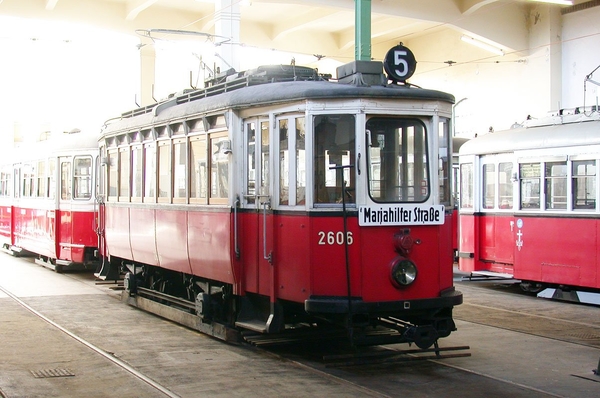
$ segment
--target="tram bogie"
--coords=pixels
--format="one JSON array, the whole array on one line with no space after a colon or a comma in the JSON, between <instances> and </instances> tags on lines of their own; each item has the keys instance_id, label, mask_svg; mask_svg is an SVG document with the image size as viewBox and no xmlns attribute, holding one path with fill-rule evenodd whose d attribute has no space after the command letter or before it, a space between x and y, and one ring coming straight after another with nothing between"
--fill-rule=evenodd
<instances>
[{"instance_id":1,"label":"tram bogie","mask_svg":"<svg viewBox=\"0 0 600 398\"><path fill-rule=\"evenodd\" d=\"M452 152L450 126L453 98L450 94L389 82L379 61L342 68L343 80L336 83L308 68L271 66L247 73L232 74L226 80L126 114L106 126L99 141L103 161L100 216L107 255L102 274L127 272L125 301L226 340L235 340L237 331L248 330L269 334L296 327L332 325L351 332L354 343L407 342L426 348L455 330L451 309L462 302L462 294L453 288L450 213L452 208L450 192ZM390 332L381 338L368 335L373 328L384 328ZM396 63L405 52L403 46L395 58ZM165 307L178 311L172 315Z\"/></svg>"}]
</instances>

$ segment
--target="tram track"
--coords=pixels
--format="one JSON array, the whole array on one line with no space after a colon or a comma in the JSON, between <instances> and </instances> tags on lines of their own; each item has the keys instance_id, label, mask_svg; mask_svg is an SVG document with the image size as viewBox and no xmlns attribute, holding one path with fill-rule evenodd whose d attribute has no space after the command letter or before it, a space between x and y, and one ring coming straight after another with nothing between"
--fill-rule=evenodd
<instances>
[{"instance_id":1,"label":"tram track","mask_svg":"<svg viewBox=\"0 0 600 398\"><path fill-rule=\"evenodd\" d=\"M168 397L175 398L179 398L180 396L171 391L166 387L140 372L125 362L116 357L110 353L98 347L50 319L26 303L7 289L0 285L0 291L29 312L79 343L80 343L95 353L103 357L148 385Z\"/></svg>"}]
</instances>

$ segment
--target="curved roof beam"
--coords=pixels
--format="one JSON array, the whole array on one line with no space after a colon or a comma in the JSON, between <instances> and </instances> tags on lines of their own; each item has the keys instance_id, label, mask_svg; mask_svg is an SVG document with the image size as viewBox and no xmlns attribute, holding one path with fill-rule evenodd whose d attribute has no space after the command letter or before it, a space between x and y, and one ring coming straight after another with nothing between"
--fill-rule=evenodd
<instances>
[{"instance_id":1,"label":"curved roof beam","mask_svg":"<svg viewBox=\"0 0 600 398\"><path fill-rule=\"evenodd\" d=\"M455 0L458 7L462 14L467 15L472 13L484 6L499 1L497 0Z\"/></svg>"},{"instance_id":2,"label":"curved roof beam","mask_svg":"<svg viewBox=\"0 0 600 398\"><path fill-rule=\"evenodd\" d=\"M126 4L126 20L133 20L143 11L147 9L159 0L136 0L134 1L128 1Z\"/></svg>"},{"instance_id":3,"label":"curved roof beam","mask_svg":"<svg viewBox=\"0 0 600 398\"><path fill-rule=\"evenodd\" d=\"M58 1L59 0L46 0L45 9L50 11L54 9Z\"/></svg>"}]
</instances>

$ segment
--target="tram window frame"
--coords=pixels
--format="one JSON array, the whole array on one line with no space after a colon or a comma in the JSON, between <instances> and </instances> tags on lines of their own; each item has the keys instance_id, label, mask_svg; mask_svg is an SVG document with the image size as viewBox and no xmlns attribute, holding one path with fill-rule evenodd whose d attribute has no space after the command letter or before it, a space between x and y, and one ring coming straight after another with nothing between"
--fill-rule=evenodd
<instances>
[{"instance_id":1,"label":"tram window frame","mask_svg":"<svg viewBox=\"0 0 600 398\"><path fill-rule=\"evenodd\" d=\"M54 200L56 197L57 188L56 185L56 176L57 164L58 158L49 158L48 161L47 193L46 198Z\"/></svg>"},{"instance_id":2,"label":"tram window frame","mask_svg":"<svg viewBox=\"0 0 600 398\"><path fill-rule=\"evenodd\" d=\"M416 117L386 117L377 115L368 119L366 126L368 144L367 168L369 181L368 186L370 198L377 203L423 203L430 199L432 191L432 187L430 175L431 162L429 150L429 132L424 121ZM437 158L433 164L437 168Z\"/></svg>"},{"instance_id":3,"label":"tram window frame","mask_svg":"<svg viewBox=\"0 0 600 398\"><path fill-rule=\"evenodd\" d=\"M68 201L72 200L72 194L73 190L72 183L72 162L69 158L69 160L60 160L60 200L64 201Z\"/></svg>"},{"instance_id":4,"label":"tram window frame","mask_svg":"<svg viewBox=\"0 0 600 398\"><path fill-rule=\"evenodd\" d=\"M4 197L8 197L12 196L11 193L11 181L12 171L8 170L4 170L0 172L0 196Z\"/></svg>"},{"instance_id":5,"label":"tram window frame","mask_svg":"<svg viewBox=\"0 0 600 398\"><path fill-rule=\"evenodd\" d=\"M568 181L568 170L566 161L562 161L558 162L544 162L544 182L545 210L567 210L568 193L568 189L567 185Z\"/></svg>"},{"instance_id":6,"label":"tram window frame","mask_svg":"<svg viewBox=\"0 0 600 398\"><path fill-rule=\"evenodd\" d=\"M157 199L157 203L171 203L173 186L173 165L172 144L171 140L162 140L157 142Z\"/></svg>"},{"instance_id":7,"label":"tram window frame","mask_svg":"<svg viewBox=\"0 0 600 398\"><path fill-rule=\"evenodd\" d=\"M452 204L451 185L452 155L452 144L450 119L446 118L440 117L438 124L438 178L439 202L449 208Z\"/></svg>"},{"instance_id":8,"label":"tram window frame","mask_svg":"<svg viewBox=\"0 0 600 398\"><path fill-rule=\"evenodd\" d=\"M142 155L143 159L143 196L142 201L145 203L157 203L157 152L156 148L157 148L156 142L151 142L143 144L143 151Z\"/></svg>"},{"instance_id":9,"label":"tram window frame","mask_svg":"<svg viewBox=\"0 0 600 398\"><path fill-rule=\"evenodd\" d=\"M201 204L208 204L208 157L207 134L202 134L189 137L189 165L189 199L190 203Z\"/></svg>"},{"instance_id":10,"label":"tram window frame","mask_svg":"<svg viewBox=\"0 0 600 398\"><path fill-rule=\"evenodd\" d=\"M119 153L117 148L112 148L107 151L107 189L107 195L108 201L118 201L119 179L119 171L118 167L119 159Z\"/></svg>"},{"instance_id":11,"label":"tram window frame","mask_svg":"<svg viewBox=\"0 0 600 398\"><path fill-rule=\"evenodd\" d=\"M290 198L290 176L291 172L290 157L290 150L294 150L294 144L289 141L292 132L295 136L295 131L291 132L289 126L291 124L289 118L281 118L277 120L277 134L279 141L279 205L290 205L290 199L294 203L296 198Z\"/></svg>"},{"instance_id":12,"label":"tram window frame","mask_svg":"<svg viewBox=\"0 0 600 398\"><path fill-rule=\"evenodd\" d=\"M93 175L93 157L89 154L84 156L75 156L73 160L73 185L74 183L73 196L73 200L88 200L92 199L93 193L92 177ZM85 170L77 164L83 160L89 161L87 173L86 175L80 171ZM86 190L82 188L86 186Z\"/></svg>"},{"instance_id":13,"label":"tram window frame","mask_svg":"<svg viewBox=\"0 0 600 398\"><path fill-rule=\"evenodd\" d=\"M571 165L572 171L572 204L573 210L593 211L596 210L597 202L597 162L594 158L587 160L573 160ZM584 187L583 198L580 197L579 187ZM584 169L582 174L580 168L582 165ZM583 184L579 184L579 181L583 181ZM591 188L587 185L591 183Z\"/></svg>"},{"instance_id":14,"label":"tram window frame","mask_svg":"<svg viewBox=\"0 0 600 398\"><path fill-rule=\"evenodd\" d=\"M463 163L459 165L460 173L459 171L460 179L460 186L459 209L467 209L474 210L474 163Z\"/></svg>"},{"instance_id":15,"label":"tram window frame","mask_svg":"<svg viewBox=\"0 0 600 398\"><path fill-rule=\"evenodd\" d=\"M481 205L482 209L490 210L496 208L496 196L497 198L496 183L497 180L496 175L496 165L493 163L486 163L482 165L482 190Z\"/></svg>"},{"instance_id":16,"label":"tram window frame","mask_svg":"<svg viewBox=\"0 0 600 398\"><path fill-rule=\"evenodd\" d=\"M519 165L519 195L520 209L529 210L540 210L542 201L541 199L542 179L542 168L540 162L521 162ZM533 192L525 197L524 193L526 184L527 185L534 189L526 189ZM531 169L531 172L525 173L525 167ZM536 188L536 182L537 184L537 197L534 192ZM529 201L525 202L526 198Z\"/></svg>"},{"instance_id":17,"label":"tram window frame","mask_svg":"<svg viewBox=\"0 0 600 398\"><path fill-rule=\"evenodd\" d=\"M344 113L322 114L313 116L313 188L313 199L315 207L332 206L342 206L342 200L349 206L356 206L356 175L354 167L343 167L354 164L356 157L356 115ZM343 199L345 184L346 195ZM339 167L334 169L331 167Z\"/></svg>"},{"instance_id":18,"label":"tram window frame","mask_svg":"<svg viewBox=\"0 0 600 398\"><path fill-rule=\"evenodd\" d=\"M130 202L131 178L131 151L129 146L125 147L120 147L118 150L119 165L118 168L118 202Z\"/></svg>"},{"instance_id":19,"label":"tram window frame","mask_svg":"<svg viewBox=\"0 0 600 398\"><path fill-rule=\"evenodd\" d=\"M513 170L514 166L512 162L498 162L498 173L497 182L498 186L497 190L498 194L498 209L513 209L514 203L514 179Z\"/></svg>"},{"instance_id":20,"label":"tram window frame","mask_svg":"<svg viewBox=\"0 0 600 398\"><path fill-rule=\"evenodd\" d=\"M173 203L187 203L189 190L188 187L188 179L189 181L187 170L188 157L187 140L186 138L177 138L172 140L172 162L173 164L172 185Z\"/></svg>"},{"instance_id":21,"label":"tram window frame","mask_svg":"<svg viewBox=\"0 0 600 398\"><path fill-rule=\"evenodd\" d=\"M35 181L36 177L35 173L36 167L31 163L23 163L21 171L21 181L22 179L21 187L22 191L21 193L21 197L34 197L35 187Z\"/></svg>"},{"instance_id":22,"label":"tram window frame","mask_svg":"<svg viewBox=\"0 0 600 398\"><path fill-rule=\"evenodd\" d=\"M231 189L230 184L230 176L229 155L223 152L221 143L229 140L227 130L220 132L209 133L207 138L209 152L208 161L209 159L208 192L209 196L208 201L209 204L227 204ZM221 180L217 176L226 178L225 184L220 184ZM226 164L225 172L218 167Z\"/></svg>"},{"instance_id":23,"label":"tram window frame","mask_svg":"<svg viewBox=\"0 0 600 398\"><path fill-rule=\"evenodd\" d=\"M37 178L36 187L36 192L35 196L41 198L46 198L46 159L37 162L38 166L37 165L37 169L36 180Z\"/></svg>"},{"instance_id":24,"label":"tram window frame","mask_svg":"<svg viewBox=\"0 0 600 398\"><path fill-rule=\"evenodd\" d=\"M132 202L142 202L143 197L144 193L143 186L144 178L144 168L143 149L143 145L139 144L131 146L131 194L130 194Z\"/></svg>"}]
</instances>

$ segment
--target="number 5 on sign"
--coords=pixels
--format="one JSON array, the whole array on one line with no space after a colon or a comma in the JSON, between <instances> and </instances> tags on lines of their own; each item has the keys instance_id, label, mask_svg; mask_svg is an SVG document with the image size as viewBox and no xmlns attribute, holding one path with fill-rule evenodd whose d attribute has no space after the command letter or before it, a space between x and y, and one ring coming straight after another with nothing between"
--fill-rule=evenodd
<instances>
[{"instance_id":1,"label":"number 5 on sign","mask_svg":"<svg viewBox=\"0 0 600 398\"><path fill-rule=\"evenodd\" d=\"M403 83L413 75L416 69L416 60L411 50L400 44L390 49L387 53L384 60L384 68L390 80Z\"/></svg>"}]
</instances>

